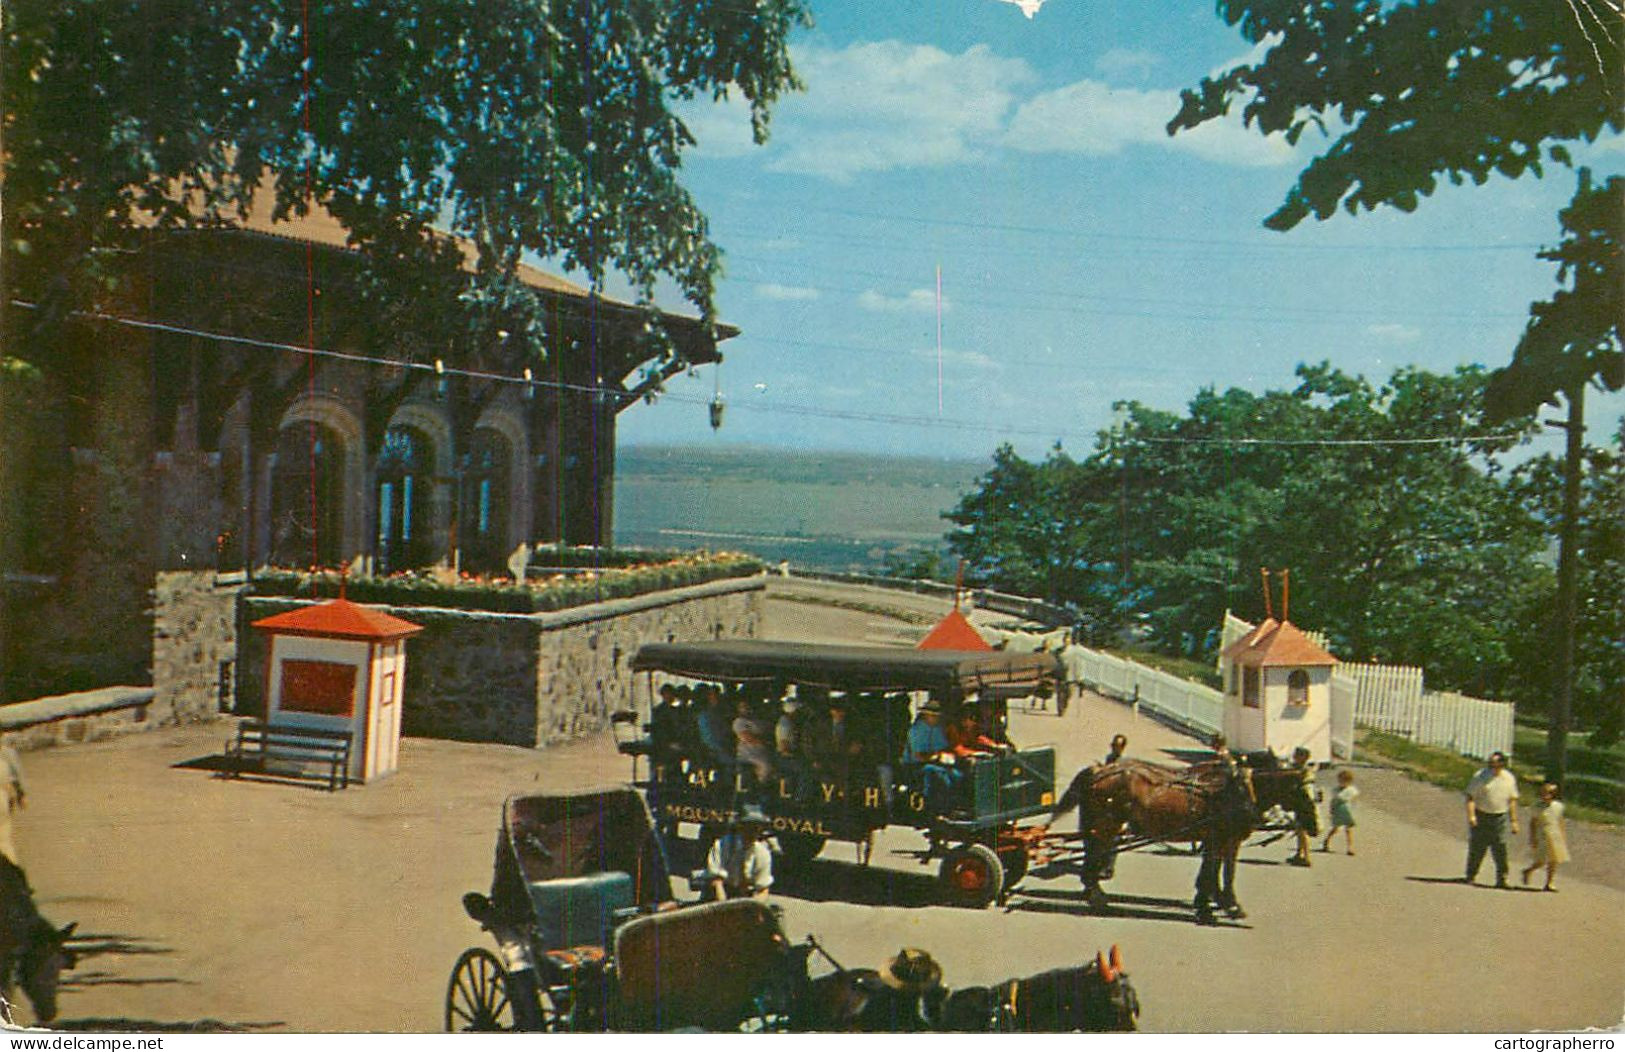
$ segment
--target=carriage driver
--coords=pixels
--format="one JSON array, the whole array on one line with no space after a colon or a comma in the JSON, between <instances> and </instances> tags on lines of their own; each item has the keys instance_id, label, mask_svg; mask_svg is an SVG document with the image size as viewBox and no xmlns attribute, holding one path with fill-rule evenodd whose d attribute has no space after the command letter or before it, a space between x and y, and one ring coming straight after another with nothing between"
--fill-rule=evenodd
<instances>
[{"instance_id":1,"label":"carriage driver","mask_svg":"<svg viewBox=\"0 0 1625 1052\"><path fill-rule=\"evenodd\" d=\"M766 898L773 881L771 852L764 839L772 823L756 804L747 804L731 824L730 830L713 844L707 856L706 869L707 881L705 901L716 901L726 898Z\"/></svg>"}]
</instances>

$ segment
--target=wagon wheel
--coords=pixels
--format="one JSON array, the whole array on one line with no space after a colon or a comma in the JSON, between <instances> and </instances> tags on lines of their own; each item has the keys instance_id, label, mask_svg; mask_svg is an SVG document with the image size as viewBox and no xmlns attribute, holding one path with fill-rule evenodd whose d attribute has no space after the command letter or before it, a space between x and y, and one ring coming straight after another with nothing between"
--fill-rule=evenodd
<instances>
[{"instance_id":1,"label":"wagon wheel","mask_svg":"<svg viewBox=\"0 0 1625 1052\"><path fill-rule=\"evenodd\" d=\"M997 853L986 845L973 843L959 846L948 853L941 867L940 876L947 898L952 903L973 908L983 908L997 900L1004 886L1005 880L1003 866Z\"/></svg>"},{"instance_id":2,"label":"wagon wheel","mask_svg":"<svg viewBox=\"0 0 1625 1052\"><path fill-rule=\"evenodd\" d=\"M1004 874L1003 885L1005 889L1013 887L1026 875L1029 867L1029 857L1026 845L1020 842L1001 844L996 850Z\"/></svg>"},{"instance_id":3,"label":"wagon wheel","mask_svg":"<svg viewBox=\"0 0 1625 1052\"><path fill-rule=\"evenodd\" d=\"M501 1032L516 1030L513 1008L508 995L508 974L496 956L483 948L470 948L461 955L453 969L447 990L445 1017L446 1032Z\"/></svg>"},{"instance_id":4,"label":"wagon wheel","mask_svg":"<svg viewBox=\"0 0 1625 1052\"><path fill-rule=\"evenodd\" d=\"M827 842L827 838L814 834L787 832L780 832L776 834L781 861L790 869L795 869L805 865L817 856Z\"/></svg>"}]
</instances>

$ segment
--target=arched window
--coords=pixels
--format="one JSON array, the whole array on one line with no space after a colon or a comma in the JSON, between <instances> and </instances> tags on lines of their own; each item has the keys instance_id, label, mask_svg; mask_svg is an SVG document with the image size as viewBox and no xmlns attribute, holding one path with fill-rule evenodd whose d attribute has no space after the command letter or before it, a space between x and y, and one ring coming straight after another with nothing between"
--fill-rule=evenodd
<instances>
[{"instance_id":1,"label":"arched window","mask_svg":"<svg viewBox=\"0 0 1625 1052\"><path fill-rule=\"evenodd\" d=\"M507 559L508 522L511 478L511 449L508 440L494 429L482 427L475 431L470 449L463 460L461 482L461 503L458 526L461 561L466 568L484 571L502 569Z\"/></svg>"},{"instance_id":2,"label":"arched window","mask_svg":"<svg viewBox=\"0 0 1625 1052\"><path fill-rule=\"evenodd\" d=\"M292 567L336 567L342 561L343 485L344 443L333 430L312 421L289 424L279 434L272 477L271 560L276 565Z\"/></svg>"},{"instance_id":3,"label":"arched window","mask_svg":"<svg viewBox=\"0 0 1625 1052\"><path fill-rule=\"evenodd\" d=\"M385 434L376 470L377 517L376 554L379 572L385 573L427 565L433 562L431 509L433 456L431 443L420 431L407 427L391 427Z\"/></svg>"},{"instance_id":4,"label":"arched window","mask_svg":"<svg viewBox=\"0 0 1625 1052\"><path fill-rule=\"evenodd\" d=\"M1289 673L1287 681L1288 690L1287 701L1288 705L1307 706L1309 702L1309 674L1304 669L1294 669Z\"/></svg>"}]
</instances>

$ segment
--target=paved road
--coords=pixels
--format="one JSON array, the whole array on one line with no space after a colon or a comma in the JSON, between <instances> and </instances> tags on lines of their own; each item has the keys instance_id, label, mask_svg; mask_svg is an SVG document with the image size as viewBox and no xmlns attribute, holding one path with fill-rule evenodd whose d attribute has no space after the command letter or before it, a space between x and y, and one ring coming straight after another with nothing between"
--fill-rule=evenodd
<instances>
[{"instance_id":1,"label":"paved road","mask_svg":"<svg viewBox=\"0 0 1625 1052\"><path fill-rule=\"evenodd\" d=\"M31 803L17 824L20 850L44 912L57 923L78 920L87 953L63 993L64 1028L438 1031L447 972L460 950L483 939L458 906L462 892L486 887L500 802L509 793L624 778L628 767L605 737L545 751L412 739L404 743L400 775L337 795L283 784L222 781L186 763L219 753L224 729L207 725L27 755ZM897 852L917 845L910 837L889 837L870 872L851 866L845 845L780 897L792 935L814 932L846 963L875 964L904 945L926 946L943 964L949 983L988 981L1077 961L1118 942L1140 991L1147 1030L1510 1031L1618 1025L1625 981L1625 894L1576 878L1557 895L1472 889L1444 882L1460 870L1462 838L1415 819L1417 792L1442 814L1455 806L1453 795L1401 780L1369 778L1358 856L1322 855L1308 872L1283 865L1284 843L1245 854L1240 890L1253 915L1245 924L1199 929L1187 909L1195 859L1149 852L1126 855L1118 866L1119 914L1099 918L1080 911L1074 880L1029 881L1005 909L974 912L931 905L929 872ZM1055 742L1066 770L1097 757L1113 731L1125 731L1137 756L1190 743L1112 702L1090 698L1066 715L1017 713L1012 727L1019 742ZM834 638L897 630L872 614L773 600L768 625L775 635Z\"/></svg>"}]
</instances>

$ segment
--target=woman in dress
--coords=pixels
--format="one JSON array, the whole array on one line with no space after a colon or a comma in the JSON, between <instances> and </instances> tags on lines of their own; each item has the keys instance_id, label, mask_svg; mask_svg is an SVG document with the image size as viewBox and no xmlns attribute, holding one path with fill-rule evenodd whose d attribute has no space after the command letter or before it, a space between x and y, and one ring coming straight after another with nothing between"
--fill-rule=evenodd
<instances>
[{"instance_id":1,"label":"woman in dress","mask_svg":"<svg viewBox=\"0 0 1625 1052\"><path fill-rule=\"evenodd\" d=\"M1550 892L1557 891L1554 883L1557 866L1570 858L1566 842L1563 817L1564 805L1557 799L1558 787L1548 782L1542 786L1530 825L1530 836L1533 861L1521 871L1523 883L1529 884L1532 873L1543 866L1546 871L1544 890Z\"/></svg>"}]
</instances>

